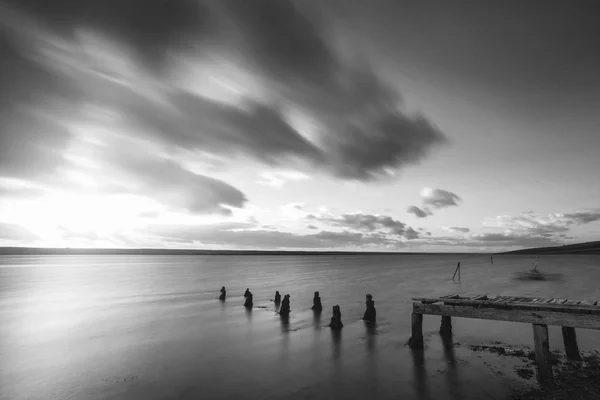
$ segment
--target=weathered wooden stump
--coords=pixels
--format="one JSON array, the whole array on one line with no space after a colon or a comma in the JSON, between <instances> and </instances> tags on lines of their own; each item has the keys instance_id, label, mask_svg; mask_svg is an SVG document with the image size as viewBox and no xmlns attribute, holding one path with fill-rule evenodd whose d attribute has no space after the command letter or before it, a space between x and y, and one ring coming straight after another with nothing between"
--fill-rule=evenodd
<instances>
[{"instance_id":1,"label":"weathered wooden stump","mask_svg":"<svg viewBox=\"0 0 600 400\"><path fill-rule=\"evenodd\" d=\"M341 311L339 305L335 305L337 306L333 306L333 315L330 322L329 327L335 330L341 329L343 326L343 324L341 320Z\"/></svg>"},{"instance_id":2,"label":"weathered wooden stump","mask_svg":"<svg viewBox=\"0 0 600 400\"><path fill-rule=\"evenodd\" d=\"M281 296L279 292L280 291L276 291L274 301L275 304L277 304L281 303Z\"/></svg>"},{"instance_id":3,"label":"weathered wooden stump","mask_svg":"<svg viewBox=\"0 0 600 400\"><path fill-rule=\"evenodd\" d=\"M323 310L322 309L321 299L318 291L315 291L314 294L312 310L319 311Z\"/></svg>"},{"instance_id":4,"label":"weathered wooden stump","mask_svg":"<svg viewBox=\"0 0 600 400\"><path fill-rule=\"evenodd\" d=\"M548 330L547 325L539 324L533 324L534 339L536 359L536 364L539 382L544 385L551 385L553 381L553 375L551 363L551 355L549 347Z\"/></svg>"},{"instance_id":5,"label":"weathered wooden stump","mask_svg":"<svg viewBox=\"0 0 600 400\"><path fill-rule=\"evenodd\" d=\"M286 294L281 304L281 308L280 309L279 314L285 316L289 314L290 312L290 295L288 294Z\"/></svg>"},{"instance_id":6,"label":"weathered wooden stump","mask_svg":"<svg viewBox=\"0 0 600 400\"><path fill-rule=\"evenodd\" d=\"M567 327L563 326L562 329L563 340L567 356L570 360L577 361L581 361L581 358L577 342L575 328L571 327Z\"/></svg>"},{"instance_id":7,"label":"weathered wooden stump","mask_svg":"<svg viewBox=\"0 0 600 400\"><path fill-rule=\"evenodd\" d=\"M251 294L249 290L249 288L247 288L244 294L244 297L248 297L249 294Z\"/></svg>"},{"instance_id":8,"label":"weathered wooden stump","mask_svg":"<svg viewBox=\"0 0 600 400\"><path fill-rule=\"evenodd\" d=\"M366 321L371 324L374 324L376 321L376 311L374 302L371 294L367 294L366 297L366 309L362 319Z\"/></svg>"},{"instance_id":9,"label":"weathered wooden stump","mask_svg":"<svg viewBox=\"0 0 600 400\"><path fill-rule=\"evenodd\" d=\"M424 347L423 335L422 330L423 315L412 312L412 335L408 343L411 348L419 349Z\"/></svg>"},{"instance_id":10,"label":"weathered wooden stump","mask_svg":"<svg viewBox=\"0 0 600 400\"><path fill-rule=\"evenodd\" d=\"M253 297L252 293L247 290L247 292L245 295L246 301L245 299L244 307L248 308L252 308L253 306Z\"/></svg>"},{"instance_id":11,"label":"weathered wooden stump","mask_svg":"<svg viewBox=\"0 0 600 400\"><path fill-rule=\"evenodd\" d=\"M451 317L449 316L442 316L440 329L439 333L444 336L451 336L452 334L452 330Z\"/></svg>"},{"instance_id":12,"label":"weathered wooden stump","mask_svg":"<svg viewBox=\"0 0 600 400\"><path fill-rule=\"evenodd\" d=\"M219 299L221 300L225 300L226 296L226 290L224 286L223 286L220 291L220 294Z\"/></svg>"}]
</instances>

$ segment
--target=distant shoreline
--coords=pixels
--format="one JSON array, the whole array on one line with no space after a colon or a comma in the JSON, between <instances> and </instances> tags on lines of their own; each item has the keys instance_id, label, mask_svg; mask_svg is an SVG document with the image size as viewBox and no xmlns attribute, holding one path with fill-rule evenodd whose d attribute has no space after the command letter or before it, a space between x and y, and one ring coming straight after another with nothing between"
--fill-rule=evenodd
<instances>
[{"instance_id":1,"label":"distant shoreline","mask_svg":"<svg viewBox=\"0 0 600 400\"><path fill-rule=\"evenodd\" d=\"M290 251L268 250L220 250L186 249L167 249L145 248L134 249L88 248L43 248L21 247L0 247L0 255L229 255L260 256L275 255L279 256L310 255L337 256L377 255L381 256L388 255L450 255L488 255L491 253L450 253L444 252L440 253L426 252L375 252L353 251Z\"/></svg>"},{"instance_id":2,"label":"distant shoreline","mask_svg":"<svg viewBox=\"0 0 600 400\"><path fill-rule=\"evenodd\" d=\"M512 255L525 255L529 254L544 255L542 254L551 255L569 254L576 255L574 254L595 255L600 255L600 241L596 241L592 242L587 242L568 245L548 247L524 249L500 253L495 254Z\"/></svg>"},{"instance_id":3,"label":"distant shoreline","mask_svg":"<svg viewBox=\"0 0 600 400\"><path fill-rule=\"evenodd\" d=\"M516 255L600 255L600 242L590 242L570 245L542 248L532 248L499 253L461 252L388 252L366 251L329 251L325 250L319 251L283 250L219 250L197 249L171 249L149 248L53 248L31 247L0 247L0 255L230 255L253 256L357 256L376 255L381 256L388 255L392 256L413 255L442 255L489 256Z\"/></svg>"}]
</instances>

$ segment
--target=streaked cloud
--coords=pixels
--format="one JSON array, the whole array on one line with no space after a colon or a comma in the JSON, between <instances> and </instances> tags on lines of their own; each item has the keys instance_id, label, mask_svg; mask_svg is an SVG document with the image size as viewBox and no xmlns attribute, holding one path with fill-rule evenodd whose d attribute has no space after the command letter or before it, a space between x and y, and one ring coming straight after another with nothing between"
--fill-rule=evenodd
<instances>
[{"instance_id":1,"label":"streaked cloud","mask_svg":"<svg viewBox=\"0 0 600 400\"><path fill-rule=\"evenodd\" d=\"M125 131L171 146L193 150L198 149L220 156L253 158L267 165L292 165L299 163L343 179L373 180L388 169L416 163L423 159L435 145L445 143L445 136L425 117L402 110L398 94L367 65L341 58L318 22L310 20L291 1L261 2L250 5L235 1L198 2L190 0L171 2L152 0L123 4L112 1L81 5L77 2L44 2L25 0L3 4L4 17L1 21L9 33L0 44L3 61L3 101L16 105L2 118L3 128L1 173L7 176L46 171L62 162L62 154L73 135L68 126L80 117L80 104L87 103L110 108L123 122ZM201 79L191 71L207 71L207 79L220 82L245 77L241 82L256 82L260 90L244 93L232 103L215 99L212 93L200 93L181 77ZM309 140L297 131L286 114L289 107L315 122L317 136ZM32 144L25 149L15 142L19 136Z\"/></svg>"},{"instance_id":2,"label":"streaked cloud","mask_svg":"<svg viewBox=\"0 0 600 400\"><path fill-rule=\"evenodd\" d=\"M86 156L92 166L79 166L79 171L95 183L94 192L117 194L136 194L152 199L169 209L179 210L194 213L218 213L227 215L231 213L229 207L243 207L246 201L245 195L234 187L220 180L192 172L183 166L175 159L171 158L165 153L161 154L162 148L149 141L103 131L102 139L82 142L79 151ZM71 184L68 189L81 191L85 188Z\"/></svg>"},{"instance_id":3,"label":"streaked cloud","mask_svg":"<svg viewBox=\"0 0 600 400\"><path fill-rule=\"evenodd\" d=\"M445 226L441 229L451 232L458 233L466 233L470 232L470 228L464 227L449 227Z\"/></svg>"}]
</instances>

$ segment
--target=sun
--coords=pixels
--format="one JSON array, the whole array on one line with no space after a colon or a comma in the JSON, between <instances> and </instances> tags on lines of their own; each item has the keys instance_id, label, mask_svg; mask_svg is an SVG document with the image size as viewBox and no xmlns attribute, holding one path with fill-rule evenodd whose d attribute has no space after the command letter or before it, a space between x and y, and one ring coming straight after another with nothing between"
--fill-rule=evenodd
<instances>
[{"instance_id":1,"label":"sun","mask_svg":"<svg viewBox=\"0 0 600 400\"><path fill-rule=\"evenodd\" d=\"M140 224L139 215L144 212L154 209L152 201L139 196L127 195L86 194L56 191L45 195L41 197L16 204L12 208L12 220L26 228L39 237L41 241L49 245L61 242L64 231L91 234L102 236L110 235L120 231L133 229Z\"/></svg>"}]
</instances>

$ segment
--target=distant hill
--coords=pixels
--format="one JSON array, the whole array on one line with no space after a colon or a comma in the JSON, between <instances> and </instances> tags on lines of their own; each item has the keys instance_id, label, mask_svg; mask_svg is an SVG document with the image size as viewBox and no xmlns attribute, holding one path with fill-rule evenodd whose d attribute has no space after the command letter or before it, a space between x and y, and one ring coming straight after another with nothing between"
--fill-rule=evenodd
<instances>
[{"instance_id":1,"label":"distant hill","mask_svg":"<svg viewBox=\"0 0 600 400\"><path fill-rule=\"evenodd\" d=\"M535 248L512 251L508 252L500 253L498 254L595 254L600 255L600 241L593 241L595 242L590 242L567 245L550 247Z\"/></svg>"}]
</instances>

